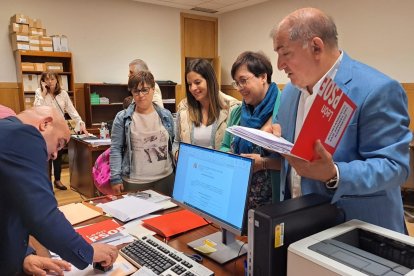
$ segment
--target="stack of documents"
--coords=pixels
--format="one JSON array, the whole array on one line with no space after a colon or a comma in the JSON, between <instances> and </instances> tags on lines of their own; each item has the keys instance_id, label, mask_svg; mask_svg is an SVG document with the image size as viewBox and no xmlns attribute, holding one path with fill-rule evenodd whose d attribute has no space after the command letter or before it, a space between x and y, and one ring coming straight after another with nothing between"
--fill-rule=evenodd
<instances>
[{"instance_id":1,"label":"stack of documents","mask_svg":"<svg viewBox=\"0 0 414 276\"><path fill-rule=\"evenodd\" d=\"M257 145L266 149L284 154L290 154L293 144L282 137L278 137L270 133L256 129L240 126L231 126L225 130L232 134L240 137Z\"/></svg>"},{"instance_id":2,"label":"stack of documents","mask_svg":"<svg viewBox=\"0 0 414 276\"><path fill-rule=\"evenodd\" d=\"M143 216L162 209L162 206L159 204L151 202L147 200L132 196L126 196L126 197L106 203L99 205L106 213L124 222Z\"/></svg>"}]
</instances>

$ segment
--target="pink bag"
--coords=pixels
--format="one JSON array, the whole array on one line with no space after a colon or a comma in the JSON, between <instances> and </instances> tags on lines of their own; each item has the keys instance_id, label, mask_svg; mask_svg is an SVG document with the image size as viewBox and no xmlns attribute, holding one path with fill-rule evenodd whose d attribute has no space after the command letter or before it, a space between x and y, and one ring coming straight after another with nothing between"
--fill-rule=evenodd
<instances>
[{"instance_id":1,"label":"pink bag","mask_svg":"<svg viewBox=\"0 0 414 276\"><path fill-rule=\"evenodd\" d=\"M92 170L92 175L94 183L96 187L99 191L100 192L106 195L107 194L113 194L113 192L110 183L110 164L109 160L110 156L110 148L106 149L102 154L101 153L95 162L94 166Z\"/></svg>"}]
</instances>

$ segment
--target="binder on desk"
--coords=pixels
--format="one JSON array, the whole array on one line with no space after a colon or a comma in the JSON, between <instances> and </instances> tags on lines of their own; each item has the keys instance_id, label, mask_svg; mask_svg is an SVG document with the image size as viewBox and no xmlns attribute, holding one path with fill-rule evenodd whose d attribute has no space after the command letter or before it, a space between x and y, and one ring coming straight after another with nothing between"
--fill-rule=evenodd
<instances>
[{"instance_id":1,"label":"binder on desk","mask_svg":"<svg viewBox=\"0 0 414 276\"><path fill-rule=\"evenodd\" d=\"M160 235L165 238L169 238L173 236L208 224L206 220L194 213L187 210L182 210L174 212L148 219L142 221L144 226Z\"/></svg>"}]
</instances>

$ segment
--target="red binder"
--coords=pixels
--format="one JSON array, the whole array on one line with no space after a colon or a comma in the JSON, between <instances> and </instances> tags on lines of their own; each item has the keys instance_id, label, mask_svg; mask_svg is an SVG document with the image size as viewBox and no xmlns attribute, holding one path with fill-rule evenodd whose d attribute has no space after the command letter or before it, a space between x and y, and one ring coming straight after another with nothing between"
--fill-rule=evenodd
<instances>
[{"instance_id":1,"label":"red binder","mask_svg":"<svg viewBox=\"0 0 414 276\"><path fill-rule=\"evenodd\" d=\"M148 219L142 221L144 226L162 236L167 239L172 236L209 224L206 220L194 213L187 210L182 210L174 212Z\"/></svg>"}]
</instances>

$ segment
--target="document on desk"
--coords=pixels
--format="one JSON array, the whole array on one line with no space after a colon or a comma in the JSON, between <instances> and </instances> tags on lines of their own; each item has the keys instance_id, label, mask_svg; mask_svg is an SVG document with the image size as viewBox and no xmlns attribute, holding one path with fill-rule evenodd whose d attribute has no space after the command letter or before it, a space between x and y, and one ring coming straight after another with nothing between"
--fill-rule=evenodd
<instances>
[{"instance_id":1,"label":"document on desk","mask_svg":"<svg viewBox=\"0 0 414 276\"><path fill-rule=\"evenodd\" d=\"M100 139L83 139L83 141L88 143L94 146L105 145L110 145L111 143L111 139L102 139L98 138Z\"/></svg>"},{"instance_id":2,"label":"document on desk","mask_svg":"<svg viewBox=\"0 0 414 276\"><path fill-rule=\"evenodd\" d=\"M177 204L176 204L171 201L171 197L164 195L152 190L145 190L144 193L147 193L151 195L152 196L148 198L145 200L161 205L161 209L164 210L172 208L177 206Z\"/></svg>"},{"instance_id":3,"label":"document on desk","mask_svg":"<svg viewBox=\"0 0 414 276\"><path fill-rule=\"evenodd\" d=\"M69 204L58 207L59 209L64 215L69 222L73 225L99 216L103 213L93 209L82 203L72 203L70 204Z\"/></svg>"},{"instance_id":4,"label":"document on desk","mask_svg":"<svg viewBox=\"0 0 414 276\"><path fill-rule=\"evenodd\" d=\"M151 202L150 201L132 196L126 196L126 197L106 203L99 205L106 213L124 222L149 214L162 209L162 206L159 204Z\"/></svg>"}]
</instances>

